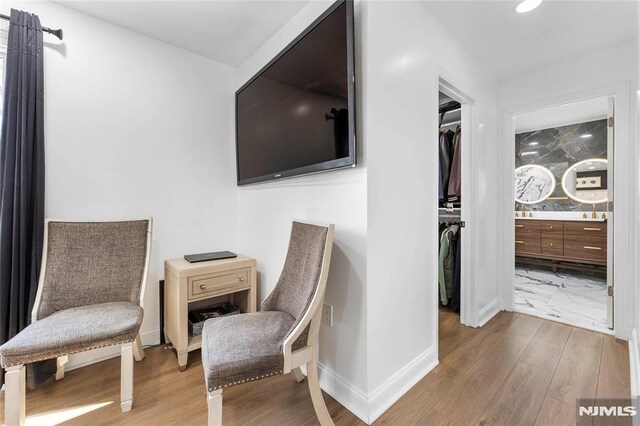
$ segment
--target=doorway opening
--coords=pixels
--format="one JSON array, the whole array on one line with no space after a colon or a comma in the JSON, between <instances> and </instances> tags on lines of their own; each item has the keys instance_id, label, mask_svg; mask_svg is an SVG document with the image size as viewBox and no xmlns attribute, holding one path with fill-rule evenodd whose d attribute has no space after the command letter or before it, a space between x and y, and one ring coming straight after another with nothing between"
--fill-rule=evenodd
<instances>
[{"instance_id":1,"label":"doorway opening","mask_svg":"<svg viewBox=\"0 0 640 426\"><path fill-rule=\"evenodd\" d=\"M471 258L470 250L469 215L471 201L469 184L470 172L470 158L471 128L470 124L472 100L449 83L441 79L439 89L438 121L439 127L436 142L438 146L439 166L437 173L438 185L438 223L437 242L438 252L437 296L439 311L439 322L460 325L477 326L477 316L473 313L470 305L474 295L469 283L469 274ZM446 349L439 345L439 357Z\"/></svg>"},{"instance_id":2,"label":"doorway opening","mask_svg":"<svg viewBox=\"0 0 640 426\"><path fill-rule=\"evenodd\" d=\"M514 311L606 333L613 333L613 226L614 216L612 212L614 140L614 97L599 97L526 112L515 116L514 200L515 218L515 242Z\"/></svg>"}]
</instances>

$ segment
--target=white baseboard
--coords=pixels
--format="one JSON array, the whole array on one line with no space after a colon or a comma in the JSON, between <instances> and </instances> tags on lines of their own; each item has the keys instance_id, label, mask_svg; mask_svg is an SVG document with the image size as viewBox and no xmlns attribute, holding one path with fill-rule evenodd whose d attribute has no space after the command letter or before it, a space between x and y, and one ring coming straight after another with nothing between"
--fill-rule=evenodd
<instances>
[{"instance_id":1,"label":"white baseboard","mask_svg":"<svg viewBox=\"0 0 640 426\"><path fill-rule=\"evenodd\" d=\"M490 302L484 307L479 311L479 322L478 326L481 327L484 325L498 313L501 311L501 303L499 299L495 299Z\"/></svg>"},{"instance_id":2,"label":"white baseboard","mask_svg":"<svg viewBox=\"0 0 640 426\"><path fill-rule=\"evenodd\" d=\"M638 344L638 336L635 328L631 330L631 338L628 342L630 371L630 377L631 397L635 399L640 396L640 354ZM633 425L638 426L640 425L640 419L638 415L633 418Z\"/></svg>"},{"instance_id":3,"label":"white baseboard","mask_svg":"<svg viewBox=\"0 0 640 426\"><path fill-rule=\"evenodd\" d=\"M435 345L421 354L391 377L386 383L381 386L369 396L369 419L368 424L372 423L398 400L433 369L438 365L438 359Z\"/></svg>"},{"instance_id":4,"label":"white baseboard","mask_svg":"<svg viewBox=\"0 0 640 426\"><path fill-rule=\"evenodd\" d=\"M636 397L640 396L640 356L638 344L638 339L635 327L631 332L631 338L628 342L629 353L630 373L631 396Z\"/></svg>"},{"instance_id":5,"label":"white baseboard","mask_svg":"<svg viewBox=\"0 0 640 426\"><path fill-rule=\"evenodd\" d=\"M72 370L109 359L120 356L120 346L109 346L75 354L69 356L69 360L65 367L66 372ZM143 346L155 345L159 344L159 326L153 329L141 332L141 338Z\"/></svg>"},{"instance_id":6,"label":"white baseboard","mask_svg":"<svg viewBox=\"0 0 640 426\"><path fill-rule=\"evenodd\" d=\"M344 380L328 368L320 363L318 363L319 378L320 386L326 393L330 395L343 406L363 421L368 424L368 398L364 393Z\"/></svg>"},{"instance_id":7,"label":"white baseboard","mask_svg":"<svg viewBox=\"0 0 640 426\"><path fill-rule=\"evenodd\" d=\"M322 389L342 405L367 424L371 424L434 368L438 365L437 353L434 346L417 357L395 374L374 392L369 396L352 386L322 364L318 363L320 384Z\"/></svg>"}]
</instances>

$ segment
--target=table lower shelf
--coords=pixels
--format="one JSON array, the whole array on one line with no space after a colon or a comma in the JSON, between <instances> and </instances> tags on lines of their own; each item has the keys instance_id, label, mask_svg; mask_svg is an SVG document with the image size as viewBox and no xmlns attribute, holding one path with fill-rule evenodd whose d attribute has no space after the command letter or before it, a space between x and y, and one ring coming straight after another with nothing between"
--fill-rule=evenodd
<instances>
[{"instance_id":1,"label":"table lower shelf","mask_svg":"<svg viewBox=\"0 0 640 426\"><path fill-rule=\"evenodd\" d=\"M202 344L202 335L197 335L199 336L189 336L188 340L187 351L194 351L192 350L200 349Z\"/></svg>"}]
</instances>

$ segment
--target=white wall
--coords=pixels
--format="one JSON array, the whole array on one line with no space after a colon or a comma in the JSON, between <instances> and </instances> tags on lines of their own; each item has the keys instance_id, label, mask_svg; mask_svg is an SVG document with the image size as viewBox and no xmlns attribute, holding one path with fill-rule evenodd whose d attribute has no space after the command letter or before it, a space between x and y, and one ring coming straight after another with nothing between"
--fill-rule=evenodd
<instances>
[{"instance_id":1,"label":"white wall","mask_svg":"<svg viewBox=\"0 0 640 426\"><path fill-rule=\"evenodd\" d=\"M64 41L60 42L53 36L45 34L46 217L69 219L88 219L153 217L154 223L151 262L144 304L145 314L142 330L144 344L159 343L158 280L164 276L163 259L179 257L186 253L235 248L235 163L232 134L234 69L49 2L3 1L0 10L7 15L11 7L39 14L43 25L64 30ZM72 367L109 354L114 351L104 350L96 353L81 354L70 361Z\"/></svg>"},{"instance_id":2,"label":"white wall","mask_svg":"<svg viewBox=\"0 0 640 426\"><path fill-rule=\"evenodd\" d=\"M364 162L362 138L359 134L359 163L357 168L238 188L238 247L246 254L258 258L259 282L259 301L263 300L273 288L279 276L286 253L292 220L296 219L335 224L335 242L325 300L334 310L334 327L322 325L320 335L321 382L324 389L335 395L348 387L348 399L356 395L354 402L341 398L342 404L357 412L362 406L362 397L366 392L366 305L366 235L367 223L366 186L367 172ZM314 1L307 5L239 67L236 88L241 86L256 73L331 5L332 1ZM358 106L358 119L362 122L364 115L361 101Z\"/></svg>"},{"instance_id":3,"label":"white wall","mask_svg":"<svg viewBox=\"0 0 640 426\"><path fill-rule=\"evenodd\" d=\"M628 42L586 56L543 67L530 73L501 83L499 89L501 110L506 123L511 113L527 111L578 100L612 95L616 96L616 142L614 170L615 176L615 261L616 335L620 338L629 338L629 327L640 325L640 318L634 316L635 305L640 301L640 295L637 291L636 254L640 248L640 236L635 232L638 226L636 208L640 205L639 180L639 166L637 142L634 138L638 111L636 105L638 46L636 42ZM503 143L500 181L505 185L511 184L512 176L513 148L509 139L507 125L503 124ZM508 301L513 279L513 255L507 253L500 268L503 297ZM511 189L503 187L498 209L501 215L501 222L506 224L513 220L513 199ZM500 236L504 250L514 245L510 227L503 227L504 232Z\"/></svg>"},{"instance_id":4,"label":"white wall","mask_svg":"<svg viewBox=\"0 0 640 426\"><path fill-rule=\"evenodd\" d=\"M437 363L437 329L438 313L437 282L438 220L437 209L438 131L439 77L444 78L474 100L471 109L471 133L462 139L464 148L470 150L471 170L469 192L462 194L470 204L466 217L469 227L463 231L463 238L469 238L473 255L470 268L471 283L476 295L476 305L471 309L493 315L499 306L496 270L497 247L493 233L497 225L492 209L495 201L497 143L497 88L474 59L420 2L368 2L367 7L367 103L366 138L368 167L368 249L367 254L368 392L371 399L370 417L375 418Z\"/></svg>"}]
</instances>

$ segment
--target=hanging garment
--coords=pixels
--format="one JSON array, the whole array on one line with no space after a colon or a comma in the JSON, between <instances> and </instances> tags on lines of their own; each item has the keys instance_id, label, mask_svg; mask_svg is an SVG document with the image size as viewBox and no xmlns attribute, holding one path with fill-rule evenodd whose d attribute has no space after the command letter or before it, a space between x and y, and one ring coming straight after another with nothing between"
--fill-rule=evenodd
<instances>
[{"instance_id":1,"label":"hanging garment","mask_svg":"<svg viewBox=\"0 0 640 426\"><path fill-rule=\"evenodd\" d=\"M444 132L440 135L439 146L439 152L440 170L442 181L443 195L442 199L446 200L447 196L447 192L449 181L450 170L451 160L451 147L453 132L449 131Z\"/></svg>"},{"instance_id":2,"label":"hanging garment","mask_svg":"<svg viewBox=\"0 0 640 426\"><path fill-rule=\"evenodd\" d=\"M458 232L458 237L456 243L456 247L454 281L453 292L451 300L451 306L455 312L460 312L460 297L461 275L461 246L462 232Z\"/></svg>"},{"instance_id":3,"label":"hanging garment","mask_svg":"<svg viewBox=\"0 0 640 426\"><path fill-rule=\"evenodd\" d=\"M447 237L447 229L442 234L440 239L440 243L438 269L438 278L440 298L442 304L445 305L448 303L448 299L447 295L445 277L445 260L449 253L449 240Z\"/></svg>"},{"instance_id":4,"label":"hanging garment","mask_svg":"<svg viewBox=\"0 0 640 426\"><path fill-rule=\"evenodd\" d=\"M460 201L461 193L461 133L460 129L457 129L452 143L454 152L451 163L451 168L447 191L448 199L449 202L453 202Z\"/></svg>"},{"instance_id":5,"label":"hanging garment","mask_svg":"<svg viewBox=\"0 0 640 426\"><path fill-rule=\"evenodd\" d=\"M455 269L456 247L456 241L459 228L459 225L455 224L447 228L446 236L449 241L448 246L449 250L444 260L444 276L447 299L451 298L453 293Z\"/></svg>"},{"instance_id":6,"label":"hanging garment","mask_svg":"<svg viewBox=\"0 0 640 426\"><path fill-rule=\"evenodd\" d=\"M443 305L447 305L452 293L453 285L455 258L454 247L455 249L455 238L460 226L455 224L446 228L440 239L439 261L438 278L441 302Z\"/></svg>"},{"instance_id":7,"label":"hanging garment","mask_svg":"<svg viewBox=\"0 0 640 426\"><path fill-rule=\"evenodd\" d=\"M442 172L442 168L441 161L438 161L438 192L439 200L442 201L444 200L444 192L443 185Z\"/></svg>"}]
</instances>

